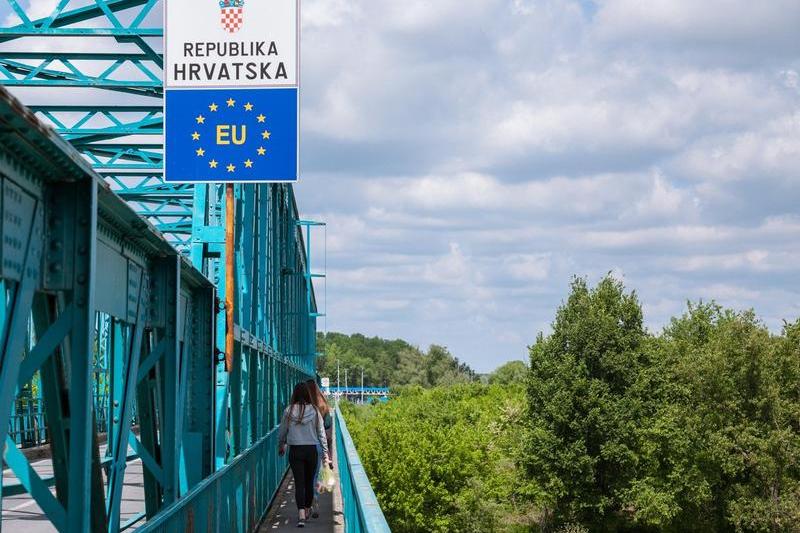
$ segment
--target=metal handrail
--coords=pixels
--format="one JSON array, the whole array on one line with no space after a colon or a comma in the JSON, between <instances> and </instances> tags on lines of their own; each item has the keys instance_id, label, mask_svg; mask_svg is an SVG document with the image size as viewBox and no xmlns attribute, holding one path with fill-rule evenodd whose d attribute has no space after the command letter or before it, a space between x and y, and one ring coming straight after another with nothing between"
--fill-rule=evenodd
<instances>
[{"instance_id":1,"label":"metal handrail","mask_svg":"<svg viewBox=\"0 0 800 533\"><path fill-rule=\"evenodd\" d=\"M343 415L337 405L336 412L336 435L337 455L343 504L343 509L345 524L345 533L390 533L391 530L382 511L357 452L355 445L350 435Z\"/></svg>"}]
</instances>

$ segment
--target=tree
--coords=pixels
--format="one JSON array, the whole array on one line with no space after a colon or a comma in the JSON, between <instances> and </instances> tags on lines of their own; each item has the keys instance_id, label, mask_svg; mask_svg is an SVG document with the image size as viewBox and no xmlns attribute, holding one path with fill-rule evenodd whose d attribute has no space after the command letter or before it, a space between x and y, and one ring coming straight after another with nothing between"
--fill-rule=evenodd
<instances>
[{"instance_id":1,"label":"tree","mask_svg":"<svg viewBox=\"0 0 800 533\"><path fill-rule=\"evenodd\" d=\"M346 335L339 333L318 334L318 349L323 355L318 358L317 368L320 375L336 378L337 362L342 370L347 369L352 373L363 368L365 385L389 386L393 387L416 384L428 387L440 384L452 384L473 381L476 375L469 366L461 362L444 347L433 344L426 354L403 340L389 340L376 337L369 338L360 334Z\"/></svg>"},{"instance_id":2,"label":"tree","mask_svg":"<svg viewBox=\"0 0 800 533\"><path fill-rule=\"evenodd\" d=\"M735 312L713 304L691 305L682 317L673 320L653 348L652 367L641 377L641 394L651 402L637 430L637 440L645 444L641 447L638 478L625 493L636 523L654 526L667 531L800 531L800 396L800 345L797 324L787 325L782 336L773 338L751 311Z\"/></svg>"},{"instance_id":3,"label":"tree","mask_svg":"<svg viewBox=\"0 0 800 533\"><path fill-rule=\"evenodd\" d=\"M568 299L558 310L549 337L540 334L530 350L530 369L527 388L530 427L526 461L527 470L538 489L538 498L547 512L542 525L546 528L578 521L596 529L612 529L618 520L622 504L618 496L634 476L636 461L632 439L636 423L636 400L630 393L642 363L646 333L643 327L641 307L634 293L625 293L622 283L607 275L593 290L588 287L586 280L578 278L573 281Z\"/></svg>"},{"instance_id":4,"label":"tree","mask_svg":"<svg viewBox=\"0 0 800 533\"><path fill-rule=\"evenodd\" d=\"M489 375L488 380L490 384L508 385L511 384L520 384L524 382L528 374L528 366L522 361L516 360L518 361L511 361L499 367Z\"/></svg>"}]
</instances>

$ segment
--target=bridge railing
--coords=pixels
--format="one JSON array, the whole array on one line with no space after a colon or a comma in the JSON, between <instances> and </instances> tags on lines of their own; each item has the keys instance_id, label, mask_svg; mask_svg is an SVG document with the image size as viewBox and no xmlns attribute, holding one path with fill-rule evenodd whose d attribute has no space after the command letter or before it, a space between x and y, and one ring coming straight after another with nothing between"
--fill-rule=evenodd
<instances>
[{"instance_id":1,"label":"bridge railing","mask_svg":"<svg viewBox=\"0 0 800 533\"><path fill-rule=\"evenodd\" d=\"M345 525L345 533L387 533L391 531L381 509L362 464L341 412L337 406L336 411L336 439L337 455L343 504L343 510Z\"/></svg>"},{"instance_id":2,"label":"bridge railing","mask_svg":"<svg viewBox=\"0 0 800 533\"><path fill-rule=\"evenodd\" d=\"M24 397L18 397L12 404L11 409L12 409L9 421L8 435L14 441L16 445L22 448L28 448L40 446L47 442L47 430L45 417L42 403L40 398Z\"/></svg>"},{"instance_id":3,"label":"bridge railing","mask_svg":"<svg viewBox=\"0 0 800 533\"><path fill-rule=\"evenodd\" d=\"M138 533L211 532L221 532L244 533L254 531L263 518L286 470L286 458L277 456L277 427L225 467L200 482L179 500L137 529Z\"/></svg>"}]
</instances>

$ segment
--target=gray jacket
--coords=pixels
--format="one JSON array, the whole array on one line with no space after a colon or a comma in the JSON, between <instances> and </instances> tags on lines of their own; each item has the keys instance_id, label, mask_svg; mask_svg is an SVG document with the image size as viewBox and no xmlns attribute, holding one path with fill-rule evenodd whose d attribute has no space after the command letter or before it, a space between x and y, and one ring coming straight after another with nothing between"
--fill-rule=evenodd
<instances>
[{"instance_id":1,"label":"gray jacket","mask_svg":"<svg viewBox=\"0 0 800 533\"><path fill-rule=\"evenodd\" d=\"M311 405L305 405L303 412L302 419L300 419L301 410L301 406L297 405L290 405L284 412L280 425L278 438L280 445L288 444L291 445L321 445L324 454L328 455L327 442L323 420L315 406Z\"/></svg>"}]
</instances>

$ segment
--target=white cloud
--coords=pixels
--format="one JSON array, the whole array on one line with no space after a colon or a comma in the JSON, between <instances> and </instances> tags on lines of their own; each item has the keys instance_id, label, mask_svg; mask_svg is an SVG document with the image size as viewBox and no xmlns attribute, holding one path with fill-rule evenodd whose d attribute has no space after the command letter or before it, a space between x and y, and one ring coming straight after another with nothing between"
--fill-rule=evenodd
<instances>
[{"instance_id":1,"label":"white cloud","mask_svg":"<svg viewBox=\"0 0 800 533\"><path fill-rule=\"evenodd\" d=\"M551 264L551 258L550 254L520 254L516 255L511 255L504 258L505 267L509 274L513 279L525 282L530 281L541 281L547 279L549 275Z\"/></svg>"},{"instance_id":2,"label":"white cloud","mask_svg":"<svg viewBox=\"0 0 800 533\"><path fill-rule=\"evenodd\" d=\"M752 249L740 253L707 255L692 255L684 257L675 262L675 269L679 271L686 271L690 272L704 270L715 272L722 270L739 270L763 272L776 271L791 271L800 257L798 253L772 252L761 249Z\"/></svg>"},{"instance_id":3,"label":"white cloud","mask_svg":"<svg viewBox=\"0 0 800 533\"><path fill-rule=\"evenodd\" d=\"M797 49L796 32L797 24L800 19L800 4L792 0L751 1L747 0L651 0L644 2L633 0L606 0L600 4L597 16L597 29L600 36L617 39L641 39L663 41L679 46L682 39L704 43L723 43L737 49L743 45L758 46L775 43Z\"/></svg>"},{"instance_id":4,"label":"white cloud","mask_svg":"<svg viewBox=\"0 0 800 533\"><path fill-rule=\"evenodd\" d=\"M800 111L778 117L764 125L741 133L725 133L700 139L677 157L676 166L685 176L698 180L729 181L740 181L745 179L772 180L790 180L797 183L800 179Z\"/></svg>"},{"instance_id":5,"label":"white cloud","mask_svg":"<svg viewBox=\"0 0 800 533\"><path fill-rule=\"evenodd\" d=\"M638 200L635 205L635 214L644 218L659 217L679 217L684 220L694 215L693 211L697 204L697 199L690 198L687 194L669 183L660 172L655 172L652 179L652 188L649 193Z\"/></svg>"},{"instance_id":6,"label":"white cloud","mask_svg":"<svg viewBox=\"0 0 800 533\"><path fill-rule=\"evenodd\" d=\"M472 270L468 260L464 255L458 243L451 243L449 245L449 253L426 265L424 269L423 278L427 282L435 284L450 284L461 285L472 282L477 276Z\"/></svg>"},{"instance_id":7,"label":"white cloud","mask_svg":"<svg viewBox=\"0 0 800 533\"><path fill-rule=\"evenodd\" d=\"M359 19L360 13L359 6L355 3L344 0L318 0L303 3L301 12L303 28L304 31L318 28L333 27L339 27Z\"/></svg>"}]
</instances>

